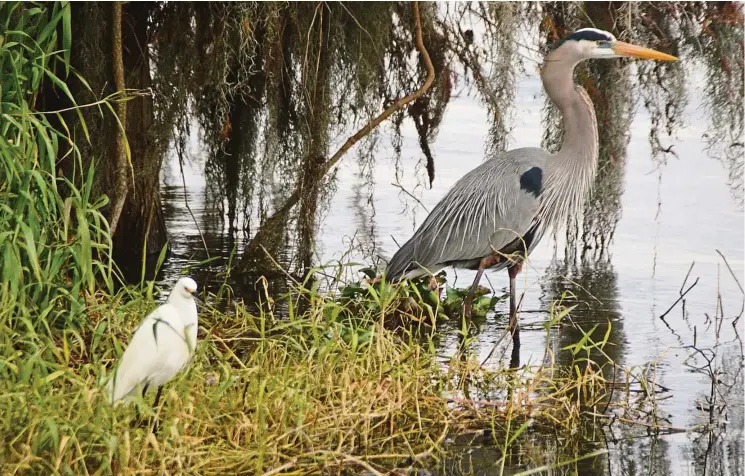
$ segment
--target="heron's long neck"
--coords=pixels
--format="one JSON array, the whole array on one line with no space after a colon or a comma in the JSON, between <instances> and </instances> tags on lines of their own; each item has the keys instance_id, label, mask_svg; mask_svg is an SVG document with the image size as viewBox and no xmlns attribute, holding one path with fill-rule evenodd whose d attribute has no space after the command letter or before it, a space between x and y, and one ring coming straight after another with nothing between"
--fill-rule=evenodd
<instances>
[{"instance_id":1,"label":"heron's long neck","mask_svg":"<svg viewBox=\"0 0 745 476\"><path fill-rule=\"evenodd\" d=\"M576 86L573 82L573 67L561 61L548 61L542 73L543 84L547 94L562 114L564 131L562 146L556 155L563 159L568 160L576 159L585 162L593 162L597 161L598 145L598 139L597 122L592 102L583 88Z\"/></svg>"},{"instance_id":2,"label":"heron's long neck","mask_svg":"<svg viewBox=\"0 0 745 476\"><path fill-rule=\"evenodd\" d=\"M584 200L594 181L598 155L598 138L597 123L592 102L585 91L573 83L573 64L559 60L553 60L550 55L542 73L543 84L547 94L562 114L564 130L562 146L549 165L550 180L547 201L555 201L553 207L547 206L553 220L561 220L565 215L574 213L580 209Z\"/></svg>"}]
</instances>

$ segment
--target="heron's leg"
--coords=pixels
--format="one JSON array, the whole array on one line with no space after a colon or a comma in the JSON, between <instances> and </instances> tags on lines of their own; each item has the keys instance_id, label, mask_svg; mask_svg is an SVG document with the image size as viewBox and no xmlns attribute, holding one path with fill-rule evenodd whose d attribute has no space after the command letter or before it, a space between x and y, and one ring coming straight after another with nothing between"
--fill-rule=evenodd
<instances>
[{"instance_id":1,"label":"heron's leg","mask_svg":"<svg viewBox=\"0 0 745 476\"><path fill-rule=\"evenodd\" d=\"M429 291L433 291L439 288L439 284L436 277L435 276L431 276L429 280L428 287Z\"/></svg>"},{"instance_id":2,"label":"heron's leg","mask_svg":"<svg viewBox=\"0 0 745 476\"><path fill-rule=\"evenodd\" d=\"M520 273L522 266L522 262L518 262L508 268L510 287L510 306L509 329L513 339L513 351L512 360L515 361L516 352L519 353L520 342L519 329L519 323L517 317L516 283L516 276Z\"/></svg>"},{"instance_id":3,"label":"heron's leg","mask_svg":"<svg viewBox=\"0 0 745 476\"><path fill-rule=\"evenodd\" d=\"M470 319L473 301L475 295L475 291L486 268L488 268L496 264L500 260L500 256L494 255L490 255L480 260L477 273L475 278L464 301L463 310L463 316Z\"/></svg>"}]
</instances>

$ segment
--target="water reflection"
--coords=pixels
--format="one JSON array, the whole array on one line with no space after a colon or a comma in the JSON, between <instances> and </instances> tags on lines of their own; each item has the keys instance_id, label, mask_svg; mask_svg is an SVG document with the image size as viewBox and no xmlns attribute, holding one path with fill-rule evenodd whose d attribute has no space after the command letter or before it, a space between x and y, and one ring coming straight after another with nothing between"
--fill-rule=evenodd
<instances>
[{"instance_id":1,"label":"water reflection","mask_svg":"<svg viewBox=\"0 0 745 476\"><path fill-rule=\"evenodd\" d=\"M575 356L569 351L561 350L583 340L588 333L591 342L597 343L606 342L602 349L593 349L589 355L582 353L576 356L588 358L609 373L604 376L612 381L612 362L619 366L624 366L625 341L624 324L619 311L619 296L617 282L617 276L609 259L603 257L595 260L584 259L576 261L556 261L546 271L546 278L543 282L541 300L547 307L557 302L566 307L577 305L568 317L570 322L563 326L554 334L550 336L547 345L553 347L557 361L564 366L572 366L575 362Z\"/></svg>"},{"instance_id":2,"label":"water reflection","mask_svg":"<svg viewBox=\"0 0 745 476\"><path fill-rule=\"evenodd\" d=\"M596 342L607 337L607 345L590 353L607 380L615 381L617 366L643 365L664 352L687 354L684 323L674 325L680 334L671 341L657 319L654 303L675 301L678 284L670 285L670 276L678 261L707 260L714 240L669 236L659 246L676 253L661 260L669 269L649 278L649 264L658 258L635 251L652 238L645 216L654 214L654 205L645 194L650 185L643 177L650 170L673 174L664 164L700 142L685 142L677 136L697 136L719 124L710 115L735 117L725 135L709 135L727 153L727 177L701 188L701 174L713 174L710 163L697 160L698 149L687 158L694 164L677 178L688 183L671 198L676 201L684 195L699 194L700 207L690 213L712 218L705 227L721 228L742 242L741 230L724 228L743 219L730 214L729 203L708 201L712 186L742 187L741 156L731 159L741 139L742 86L737 83L742 66L741 53L732 53L741 40L742 25L725 18L731 6L694 4L569 3L549 2L541 5L542 20L537 43L544 48L568 30L591 25L613 31L620 38L679 54L688 61L677 63L597 61L578 69L578 82L588 89L597 108L601 146L595 192L586 202L584 215L568 226L568 236L559 238L555 258L536 257L538 291L528 288L523 318L527 325L525 352L541 355L547 346L562 366L583 365L567 348L582 340L587 331ZM417 131L406 129L404 115L399 116L390 144L380 136L359 149L353 178L342 168L330 179L316 173L333 136L293 135L291 128L282 133L263 124L264 118L247 120L236 105L226 111L234 134L210 136L221 143L206 152L207 181L204 187L189 187L186 194L214 262L190 269L208 289L217 290L232 255L242 271L229 282L234 294L254 306L287 290L287 271L300 279L303 269L336 258L374 266L378 253L389 256L395 248L389 236L410 233L410 224L399 226L401 212L418 205L386 184L410 177L420 157ZM521 468L555 464L605 448L609 453L554 470L552 474L742 474L742 404L730 405L728 426L712 425L708 415L679 395L696 391L700 400L707 396L708 382L691 373L682 378L668 367L682 365L676 359L660 364L660 375L671 372L678 395L672 409L680 415L676 425L689 427L689 417L705 426L687 434L651 434L646 428L614 426L607 432L585 433L575 441L555 441L528 431L508 457L507 475ZM170 185L162 190L172 248L163 279L172 281L181 268L209 258L184 202L183 187ZM467 110L434 149L439 173L431 191L411 188L428 206L444 193L444 184L479 164L481 149L458 139L460 135L482 126ZM443 461L440 474L500 474L501 451L492 439L479 435L460 435L449 444L452 455ZM340 122L332 129L324 119L312 116L310 103L298 102L296 78L274 79L269 114L292 113L293 123L346 136ZM467 322L467 350L483 358L506 326L504 303L492 314ZM722 57L731 62L732 75L706 91L707 124L686 129L693 116L687 111L692 85L722 73ZM489 126L500 133L483 139L493 148L506 146L506 112L513 97L508 83L495 101L488 104ZM433 343L446 359L462 348L461 321L440 321ZM552 303L577 306L569 322L546 335L542 328ZM505 7L513 26L534 18L536 10L515 3ZM549 148L559 140L558 116L549 110L545 114L545 143ZM700 285L708 294L691 299L691 314L710 312L702 303L718 292L713 279ZM539 121L531 117L518 124L529 132L516 138L520 145L535 145ZM743 392L735 354L720 356L721 361L733 362L731 401ZM690 233L691 227L686 211L657 222ZM389 148L397 169L393 179L381 174ZM502 58L494 69L513 76L519 67ZM633 215L623 240L613 239L622 227L622 212ZM285 206L298 182L303 188L294 205ZM533 77L533 96L525 101L534 107L540 86ZM461 45L464 58L479 55L475 48ZM505 290L501 276L492 276L497 294ZM626 260L613 259L613 252L626 247ZM470 6L451 6L450 14L457 16ZM743 248L735 243L731 258L739 260ZM625 188L645 199L630 202ZM310 93L324 98L329 92L322 88ZM408 77L397 86L410 90ZM622 209L622 203L632 203L636 210ZM643 132L632 137L634 123ZM274 139L257 140L264 132ZM692 59L704 68L689 67ZM515 40L512 33L498 41Z\"/></svg>"}]
</instances>

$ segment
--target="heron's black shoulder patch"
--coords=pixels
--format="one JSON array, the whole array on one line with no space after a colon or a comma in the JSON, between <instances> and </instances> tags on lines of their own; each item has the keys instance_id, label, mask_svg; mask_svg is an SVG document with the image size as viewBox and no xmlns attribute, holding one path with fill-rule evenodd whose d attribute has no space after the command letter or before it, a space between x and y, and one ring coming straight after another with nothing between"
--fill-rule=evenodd
<instances>
[{"instance_id":1,"label":"heron's black shoulder patch","mask_svg":"<svg viewBox=\"0 0 745 476\"><path fill-rule=\"evenodd\" d=\"M524 172L520 177L520 188L526 192L533 194L537 198L539 197L542 191L542 169L538 167L534 167Z\"/></svg>"}]
</instances>

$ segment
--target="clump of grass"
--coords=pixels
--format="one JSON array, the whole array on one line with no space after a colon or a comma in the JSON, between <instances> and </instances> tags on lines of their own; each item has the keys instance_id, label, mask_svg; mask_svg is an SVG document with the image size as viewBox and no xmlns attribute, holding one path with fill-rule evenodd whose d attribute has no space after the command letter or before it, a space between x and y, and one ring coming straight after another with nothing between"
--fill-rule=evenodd
<instances>
[{"instance_id":1,"label":"clump of grass","mask_svg":"<svg viewBox=\"0 0 745 476\"><path fill-rule=\"evenodd\" d=\"M60 94L66 95L75 103L65 83L54 74L52 65L59 63L58 71L69 70L70 27L70 5L55 3L47 6L33 7L17 2L3 2L0 6L0 140L0 277L0 321L14 320L13 326L30 333L49 332L49 328L72 323L81 316L85 307L84 295L93 293L96 288L112 288L112 268L109 256L110 240L107 223L100 210L107 202L105 196L95 201L90 197L94 168L83 168L79 152L61 115L41 114L36 111L36 102L43 80L53 84ZM72 176L64 177L57 174L58 159L73 162ZM53 128L51 120L56 120L59 126ZM58 30L62 37L58 43Z\"/></svg>"},{"instance_id":2,"label":"clump of grass","mask_svg":"<svg viewBox=\"0 0 745 476\"><path fill-rule=\"evenodd\" d=\"M155 303L135 289L126 289L113 297L98 294L89 307L90 324L82 330L63 332L48 341L37 355L3 351L0 363L5 377L0 385L0 461L4 462L3 472L86 474L90 473L177 472L260 474L342 472L347 468L381 471L408 465L429 465L446 453L448 436L487 430L494 445L503 448L503 465L508 463L534 428L548 429L570 441L582 440L587 424L602 419L611 387L598 366L588 365L582 371L554 366L551 361L519 371L486 368L466 354L443 363L419 330L387 329L378 312L358 310L354 327L340 325L339 317L349 311L335 293L315 291L296 284L282 300L287 301L287 315L280 316L267 309L252 314L239 304L227 314L208 307L200 313L200 345L188 371L165 388L163 404L156 410L162 423L157 435L138 425L133 407L111 408L98 384L121 351L121 344ZM0 328L3 349L13 349L12 337ZM557 309L550 327L567 314ZM150 412L144 402L137 403L141 411ZM583 347L598 346L588 338Z\"/></svg>"}]
</instances>

